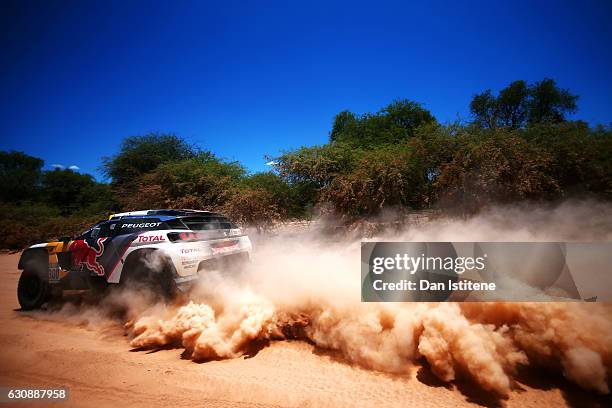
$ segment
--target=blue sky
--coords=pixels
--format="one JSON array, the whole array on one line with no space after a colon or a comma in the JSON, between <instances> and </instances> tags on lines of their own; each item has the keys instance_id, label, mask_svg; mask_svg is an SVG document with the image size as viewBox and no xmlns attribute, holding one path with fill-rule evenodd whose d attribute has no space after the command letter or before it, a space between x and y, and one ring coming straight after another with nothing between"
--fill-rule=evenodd
<instances>
[{"instance_id":1,"label":"blue sky","mask_svg":"<svg viewBox=\"0 0 612 408\"><path fill-rule=\"evenodd\" d=\"M443 122L469 118L468 104L473 94L488 88L497 90L516 78L531 81L549 77L580 95L577 117L592 123L612 123L612 27L612 2L604 1L368 2L310 2L98 1L27 1L0 2L0 41L2 60L0 64L0 150L19 150L44 159L48 168L55 163L74 165L99 177L100 158L117 152L122 137L156 131L174 133L225 158L242 162L252 171L266 170L264 156L304 145L326 143L334 114L345 109L360 113L377 110L398 97L419 101Z\"/></svg>"}]
</instances>

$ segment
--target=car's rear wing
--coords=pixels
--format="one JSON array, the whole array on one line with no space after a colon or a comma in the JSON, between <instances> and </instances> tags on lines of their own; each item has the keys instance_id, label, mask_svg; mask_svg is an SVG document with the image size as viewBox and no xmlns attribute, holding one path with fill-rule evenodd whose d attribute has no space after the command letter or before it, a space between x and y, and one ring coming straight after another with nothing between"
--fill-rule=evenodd
<instances>
[{"instance_id":1,"label":"car's rear wing","mask_svg":"<svg viewBox=\"0 0 612 408\"><path fill-rule=\"evenodd\" d=\"M131 211L119 213L112 214L109 216L109 220L112 219L125 217L132 216L148 216L152 215L163 216L184 216L202 214L219 215L210 211L187 209L154 209L152 210L145 210Z\"/></svg>"}]
</instances>

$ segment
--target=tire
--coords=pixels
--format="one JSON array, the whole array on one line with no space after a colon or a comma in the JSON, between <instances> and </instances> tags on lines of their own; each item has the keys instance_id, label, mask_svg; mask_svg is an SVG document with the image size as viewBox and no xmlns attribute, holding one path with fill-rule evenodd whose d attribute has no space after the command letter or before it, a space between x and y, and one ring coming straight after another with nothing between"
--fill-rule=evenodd
<instances>
[{"instance_id":1,"label":"tire","mask_svg":"<svg viewBox=\"0 0 612 408\"><path fill-rule=\"evenodd\" d=\"M126 286L134 288L143 288L148 290L155 294L159 294L164 300L172 300L177 296L178 292L173 276L173 272L174 268L169 260L165 260L163 268L160 272L153 270L146 265L144 261L139 259L138 261L131 264L126 274L121 277L121 283Z\"/></svg>"},{"instance_id":2,"label":"tire","mask_svg":"<svg viewBox=\"0 0 612 408\"><path fill-rule=\"evenodd\" d=\"M108 291L109 285L103 277L95 276L90 276L88 282L88 286L92 294L99 296L103 295Z\"/></svg>"},{"instance_id":3,"label":"tire","mask_svg":"<svg viewBox=\"0 0 612 408\"><path fill-rule=\"evenodd\" d=\"M27 265L20 277L17 288L18 300L22 310L31 310L40 308L44 303L48 301L51 292L49 283L41 278L38 272L31 265Z\"/></svg>"}]
</instances>

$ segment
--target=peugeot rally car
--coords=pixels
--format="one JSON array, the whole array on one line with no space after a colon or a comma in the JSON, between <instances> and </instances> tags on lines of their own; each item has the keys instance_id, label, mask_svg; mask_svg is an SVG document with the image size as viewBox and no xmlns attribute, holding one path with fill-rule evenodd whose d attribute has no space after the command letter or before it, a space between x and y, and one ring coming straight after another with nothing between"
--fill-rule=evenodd
<instances>
[{"instance_id":1,"label":"peugeot rally car","mask_svg":"<svg viewBox=\"0 0 612 408\"><path fill-rule=\"evenodd\" d=\"M18 268L23 270L18 283L18 299L22 309L27 310L39 307L53 296L61 294L63 290L104 289L109 286L128 282L145 283L166 296L172 296L177 290L185 290L202 274L212 270L231 273L238 270L250 259L251 242L242 230L222 215L208 211L166 209L127 212L111 215L108 220L100 221L76 238L62 238L58 241L29 246L23 253L19 261Z\"/></svg>"}]
</instances>

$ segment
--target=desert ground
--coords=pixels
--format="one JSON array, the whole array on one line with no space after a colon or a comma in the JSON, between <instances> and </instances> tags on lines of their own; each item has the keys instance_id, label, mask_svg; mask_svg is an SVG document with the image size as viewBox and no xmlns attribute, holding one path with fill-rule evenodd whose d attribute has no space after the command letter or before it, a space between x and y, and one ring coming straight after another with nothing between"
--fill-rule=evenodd
<instances>
[{"instance_id":1,"label":"desert ground","mask_svg":"<svg viewBox=\"0 0 612 408\"><path fill-rule=\"evenodd\" d=\"M20 273L16 267L19 254L1 254L0 262L0 385L19 387L69 387L70 403L20 403L16 406L47 406L52 405L86 407L124 406L151 407L172 406L239 407L351 407L355 406L450 407L479 406L531 407L554 406L609 406L611 400L582 390L566 381L561 376L543 372L526 372L519 375L514 391L505 399L498 399L469 383L444 384L437 380L425 364L415 366L410 375L395 376L368 370L351 365L338 356L302 341L279 341L266 344L245 357L198 363L182 356L184 349L136 350L131 348L120 320L115 325L96 327L58 319L45 319L44 312L32 313L20 311L15 291Z\"/></svg>"}]
</instances>

